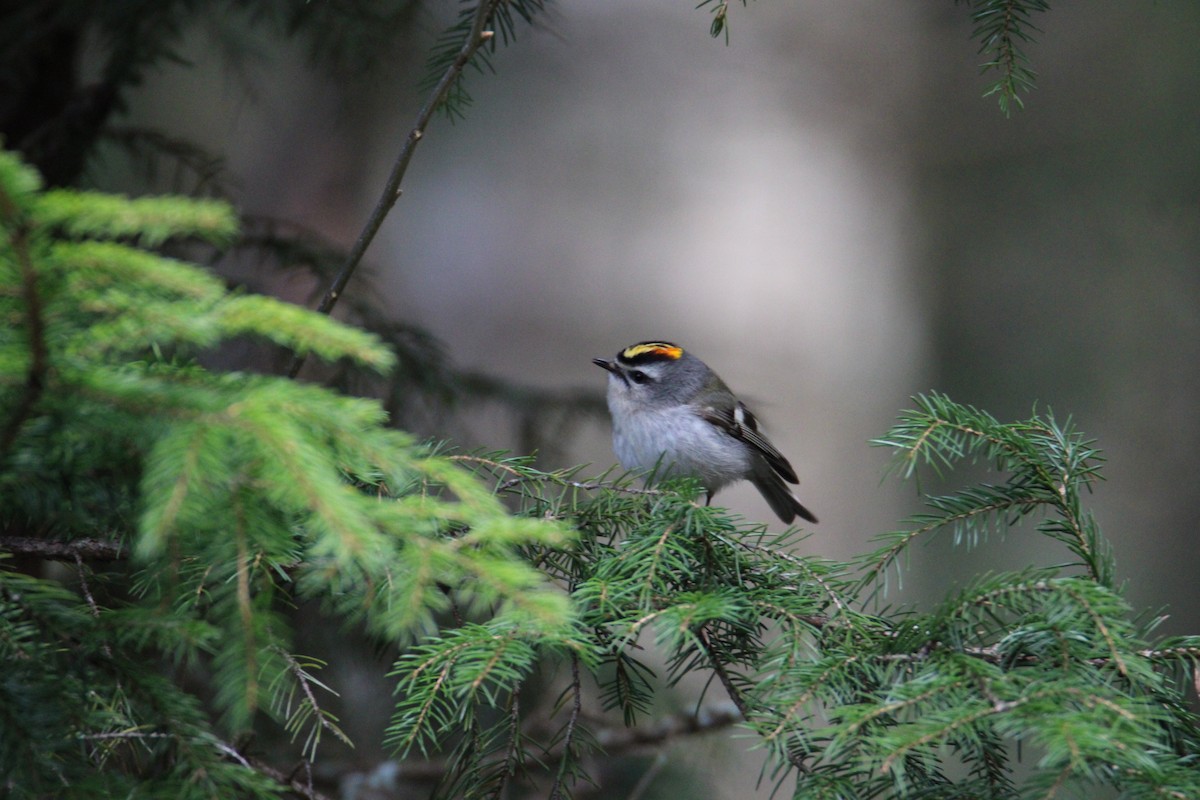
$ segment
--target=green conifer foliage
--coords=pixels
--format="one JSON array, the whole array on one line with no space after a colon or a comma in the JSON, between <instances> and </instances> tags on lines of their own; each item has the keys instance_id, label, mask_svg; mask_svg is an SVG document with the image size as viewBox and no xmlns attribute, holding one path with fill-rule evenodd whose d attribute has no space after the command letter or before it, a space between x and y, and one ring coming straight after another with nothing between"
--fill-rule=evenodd
<instances>
[{"instance_id":1,"label":"green conifer foliage","mask_svg":"<svg viewBox=\"0 0 1200 800\"><path fill-rule=\"evenodd\" d=\"M598 710L618 712L625 725L657 730L663 695L687 674L709 675L712 696L685 701L715 709L728 694L743 725L756 736L773 780L794 780L796 798L1036 798L1080 796L1104 786L1124 797L1200 797L1200 726L1189 706L1200 636L1150 642L1155 622L1133 612L1121 595L1112 554L1082 499L1100 474L1101 455L1083 435L1047 414L1008 424L934 393L920 398L876 444L895 449L897 471L909 478L928 466L949 475L963 460L987 462L1003 480L924 499L928 509L879 539L879 548L848 564L791 554L795 531L776 534L695 502L696 486L643 489L534 470L523 460L473 459L534 516L568 520L580 532L574 549L537 553L535 561L571 593L588 645L577 650L543 647L542 659L571 669L554 715L560 727L542 743L527 742L521 724L522 678L534 656L502 628L476 625L428 638L395 664L401 697L389 736L400 753L444 751L454 779L443 784L443 798L500 790L505 780L532 771L544 796L568 797L614 734L590 723ZM913 545L942 532L967 545L1027 517L1038 519L1034 530L1062 544L1066 563L980 576L928 609L890 606L888 579ZM705 711L683 723L698 731L715 718Z\"/></svg>"},{"instance_id":2,"label":"green conifer foliage","mask_svg":"<svg viewBox=\"0 0 1200 800\"><path fill-rule=\"evenodd\" d=\"M400 641L435 630L437 615L454 603L518 638L560 637L568 622L567 602L517 550L521 546L559 547L570 539L566 525L511 516L492 492L461 466L387 427L379 404L277 377L209 371L194 360L202 351L238 335L261 338L296 351L386 370L394 358L373 336L277 300L227 291L221 281L195 265L162 254L162 244L228 243L235 232L235 218L224 204L175 198L129 199L67 190L42 191L37 174L8 153L0 155L0 314L0 525L12 552L0 555L0 779L7 797L167 796L172 797L279 796L289 782L256 767L230 744L259 717L275 721L314 753L321 734L344 736L316 701L318 663L292 652L293 632L283 610L297 600L316 599L385 640ZM68 577L50 577L11 553L55 553L70 565Z\"/></svg>"}]
</instances>

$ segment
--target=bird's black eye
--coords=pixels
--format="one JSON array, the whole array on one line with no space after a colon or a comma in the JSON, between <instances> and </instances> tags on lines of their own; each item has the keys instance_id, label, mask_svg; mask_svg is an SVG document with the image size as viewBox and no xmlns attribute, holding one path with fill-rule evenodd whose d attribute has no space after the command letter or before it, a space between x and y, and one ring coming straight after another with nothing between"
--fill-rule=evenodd
<instances>
[{"instance_id":1,"label":"bird's black eye","mask_svg":"<svg viewBox=\"0 0 1200 800\"><path fill-rule=\"evenodd\" d=\"M629 373L630 378L634 383L643 384L649 380L649 376L644 372L640 370L634 370Z\"/></svg>"}]
</instances>

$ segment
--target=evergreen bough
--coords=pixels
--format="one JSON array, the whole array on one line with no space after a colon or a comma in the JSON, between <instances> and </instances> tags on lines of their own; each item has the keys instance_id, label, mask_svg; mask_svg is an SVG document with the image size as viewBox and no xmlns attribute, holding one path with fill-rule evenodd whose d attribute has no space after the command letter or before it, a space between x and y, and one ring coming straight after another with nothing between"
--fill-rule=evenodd
<instances>
[{"instance_id":1,"label":"evergreen bough","mask_svg":"<svg viewBox=\"0 0 1200 800\"><path fill-rule=\"evenodd\" d=\"M1109 786L1125 797L1200 797L1200 731L1189 694L1200 649L1200 636L1149 642L1156 620L1139 621L1121 595L1110 548L1081 500L1099 474L1100 455L1088 439L1048 414L1009 424L938 394L923 396L877 444L897 451L896 468L908 478L924 466L948 473L965 460L986 462L1006 479L924 499L929 510L879 539L879 548L848 564L789 554L796 535L737 523L721 511L693 503L697 487L648 491L619 486L583 497L598 486L560 473L537 473L513 461L490 463L499 488L520 494L529 513L570 521L580 534L576 548L535 557L571 593L591 642L592 690L574 674L567 692L621 712L627 726L645 719L663 690L691 672L704 672L724 688L766 755L774 779L794 778L797 798L1038 798L1078 796ZM885 607L887 577L914 544L941 531L969 543L1029 516L1039 516L1036 531L1061 543L1072 557L1067 564L980 576L928 610ZM467 658L460 641L446 637L401 661L396 670L408 692L391 733L402 747L449 730L410 711L434 697L414 679L439 657ZM576 776L590 740L567 713L565 727L547 752L558 760L558 776ZM472 753L480 777L497 768L507 748L502 717L485 739L496 743L494 753ZM441 719L461 718L479 699L466 693L441 700ZM489 697L491 707L510 710L522 682L511 680L508 699ZM662 681L655 676L657 663L667 666Z\"/></svg>"},{"instance_id":2,"label":"evergreen bough","mask_svg":"<svg viewBox=\"0 0 1200 800\"><path fill-rule=\"evenodd\" d=\"M379 404L269 375L211 372L195 356L231 337L255 336L296 350L385 370L393 358L372 336L277 300L227 290L218 278L157 248L229 242L236 226L224 204L169 198L132 199L68 190L42 191L37 175L7 152L0 156L0 307L7 322L0 334L0 524L8 553L0 553L0 782L9 797L161 796L166 797L279 796L287 783L254 765L232 742L264 716L301 740L310 757L324 734L345 738L336 721L319 706L318 662L293 652L295 633L283 612L290 604L311 598L386 641L401 642L437 630L437 617L453 604L536 640L569 626L568 603L516 549L520 545L561 546L572 536L565 525L509 515L495 494L459 465L386 426ZM73 565L66 575L44 574L28 556L49 554Z\"/></svg>"},{"instance_id":3,"label":"evergreen bough","mask_svg":"<svg viewBox=\"0 0 1200 800\"><path fill-rule=\"evenodd\" d=\"M690 673L706 674L734 704L733 714L693 697L724 725L737 720L753 733L773 779L795 778L795 797L1051 797L1111 786L1127 797L1200 797L1200 733L1186 693L1200 649L1197 636L1158 641L1122 598L1112 554L1082 499L1099 475L1100 455L1084 436L1047 413L1008 425L938 394L923 396L877 444L893 448L903 477L930 467L948 474L964 460L987 462L1005 479L926 499L927 509L851 564L791 554L797 532L772 533L695 502L694 484L638 489L623 478L588 480L501 455L440 454L385 426L379 404L278 377L211 371L197 357L230 337L259 337L297 351L388 369L392 357L369 335L273 299L237 292L185 260L166 256L231 241L234 220L223 204L42 189L35 173L7 153L0 158L0 304L9 323L0 335L0 538L7 553L0 560L0 773L8 796L318 797L315 786L256 757L244 734L276 728L311 763L324 736L347 739L337 719L321 706L321 662L304 654L288 608L308 599L399 649L390 748L442 758L439 796L505 796L506 787L530 783L550 797L570 797L614 738L600 712L620 716L610 724L655 729L665 692ZM928 610L885 606L889 581L915 543L944 530L967 543L1029 517L1070 555L1070 564L981 576ZM708 728L701 715L659 740ZM553 686L561 695L548 709L535 698Z\"/></svg>"}]
</instances>

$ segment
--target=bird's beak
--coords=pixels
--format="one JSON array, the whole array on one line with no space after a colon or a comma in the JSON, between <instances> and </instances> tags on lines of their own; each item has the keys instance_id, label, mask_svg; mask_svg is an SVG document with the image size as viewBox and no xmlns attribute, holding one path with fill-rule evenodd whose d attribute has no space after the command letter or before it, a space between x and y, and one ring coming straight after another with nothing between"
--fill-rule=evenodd
<instances>
[{"instance_id":1,"label":"bird's beak","mask_svg":"<svg viewBox=\"0 0 1200 800\"><path fill-rule=\"evenodd\" d=\"M618 368L615 363L602 358L595 358L591 361L596 365L615 375L620 375Z\"/></svg>"}]
</instances>

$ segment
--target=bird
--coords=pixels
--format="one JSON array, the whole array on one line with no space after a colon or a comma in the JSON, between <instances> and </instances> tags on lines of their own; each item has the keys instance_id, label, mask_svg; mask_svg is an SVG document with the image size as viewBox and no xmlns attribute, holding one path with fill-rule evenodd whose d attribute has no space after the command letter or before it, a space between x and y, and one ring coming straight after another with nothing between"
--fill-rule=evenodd
<instances>
[{"instance_id":1,"label":"bird","mask_svg":"<svg viewBox=\"0 0 1200 800\"><path fill-rule=\"evenodd\" d=\"M649 471L658 468L658 475L695 477L705 489L708 505L719 489L738 480L748 480L757 488L776 515L788 525L798 517L815 524L818 518L802 504L787 484L800 483L791 464L759 429L757 418L705 362L676 344L664 341L644 341L622 349L613 359L595 358L591 361L608 372L606 400L613 424L613 447L620 464L627 470Z\"/></svg>"}]
</instances>

